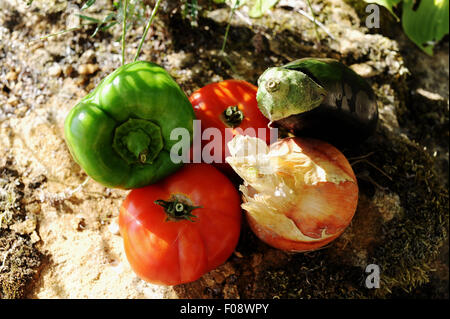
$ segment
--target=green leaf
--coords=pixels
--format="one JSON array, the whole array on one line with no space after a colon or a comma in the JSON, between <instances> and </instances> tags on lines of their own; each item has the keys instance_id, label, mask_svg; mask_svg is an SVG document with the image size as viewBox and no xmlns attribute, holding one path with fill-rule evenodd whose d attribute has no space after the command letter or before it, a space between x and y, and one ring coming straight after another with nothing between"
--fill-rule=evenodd
<instances>
[{"instance_id":1,"label":"green leaf","mask_svg":"<svg viewBox=\"0 0 450 319\"><path fill-rule=\"evenodd\" d=\"M82 19L98 23L101 23L102 21L98 19L88 16L77 14L77 16L78 16Z\"/></svg>"},{"instance_id":2,"label":"green leaf","mask_svg":"<svg viewBox=\"0 0 450 319\"><path fill-rule=\"evenodd\" d=\"M275 6L278 1L279 0L255 0L254 3L249 12L249 16L252 18L258 18L262 17L265 13L273 7Z\"/></svg>"},{"instance_id":3,"label":"green leaf","mask_svg":"<svg viewBox=\"0 0 450 319\"><path fill-rule=\"evenodd\" d=\"M96 0L87 0L81 8L81 12L82 11L90 7L94 4L95 4Z\"/></svg>"},{"instance_id":4,"label":"green leaf","mask_svg":"<svg viewBox=\"0 0 450 319\"><path fill-rule=\"evenodd\" d=\"M234 8L238 8L245 4L248 1L246 0L214 0L214 2L220 4L220 3L224 3L230 7L231 8L236 7Z\"/></svg>"},{"instance_id":5,"label":"green leaf","mask_svg":"<svg viewBox=\"0 0 450 319\"><path fill-rule=\"evenodd\" d=\"M115 25L119 23L116 21L113 22L104 26L99 29L103 31L104 31L109 29Z\"/></svg>"},{"instance_id":6,"label":"green leaf","mask_svg":"<svg viewBox=\"0 0 450 319\"><path fill-rule=\"evenodd\" d=\"M416 10L414 4L414 0L405 0L403 4L402 24L404 31L411 40L425 52L432 56L434 44L440 41L445 35L449 33L449 0L422 0Z\"/></svg>"},{"instance_id":7,"label":"green leaf","mask_svg":"<svg viewBox=\"0 0 450 319\"><path fill-rule=\"evenodd\" d=\"M391 13L397 20L398 21L400 20L396 14L394 13L393 8L395 6L403 0L363 0L367 3L374 3L382 6L389 10Z\"/></svg>"},{"instance_id":8,"label":"green leaf","mask_svg":"<svg viewBox=\"0 0 450 319\"><path fill-rule=\"evenodd\" d=\"M115 18L115 13L109 13L103 20L100 24L99 22L94 32L91 36L92 37L94 37L97 33L100 30L104 30L106 29L102 28L103 25L112 20ZM116 24L115 22L114 24Z\"/></svg>"}]
</instances>

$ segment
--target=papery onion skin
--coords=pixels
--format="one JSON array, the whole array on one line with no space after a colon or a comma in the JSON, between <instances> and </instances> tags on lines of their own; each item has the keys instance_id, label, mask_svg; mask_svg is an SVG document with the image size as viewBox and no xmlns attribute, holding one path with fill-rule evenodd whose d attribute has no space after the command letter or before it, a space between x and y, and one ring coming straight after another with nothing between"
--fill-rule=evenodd
<instances>
[{"instance_id":1,"label":"papery onion skin","mask_svg":"<svg viewBox=\"0 0 450 319\"><path fill-rule=\"evenodd\" d=\"M264 173L258 183L253 180L247 181L249 185L240 185L244 196L244 202L243 207L246 211L247 220L253 232L263 241L272 247L291 252L301 252L315 250L328 244L341 235L350 223L356 210L358 201L358 187L356 178L348 161L340 151L328 143L313 139L295 137L283 139L271 145L269 153L272 157L276 166L274 170L276 185L285 185L287 190L292 190L292 192L278 198L274 187L272 192L268 192L264 180ZM240 176L246 181L245 171ZM272 173L270 181L274 181ZM230 164L237 163L230 160Z\"/></svg>"},{"instance_id":2,"label":"papery onion skin","mask_svg":"<svg viewBox=\"0 0 450 319\"><path fill-rule=\"evenodd\" d=\"M261 225L247 213L246 216L248 223L253 232L263 241L272 247L287 251L296 252L303 252L315 250L328 244L334 240L342 234L350 223L356 209L356 204L351 204L343 209L343 213L347 214L342 223L332 217L323 224L323 226L328 228L326 233L332 235L320 241L320 237L311 242L294 241L284 238ZM329 194L337 190L336 194L350 194L351 201L354 202L355 196L355 191L357 196L357 189L353 183L349 182L344 182L345 185L339 185L335 187L326 182L322 189ZM312 223L309 225L305 225L309 221L298 217L300 218L291 217L297 225L301 228L309 229L312 234L316 233L320 231L319 224Z\"/></svg>"}]
</instances>

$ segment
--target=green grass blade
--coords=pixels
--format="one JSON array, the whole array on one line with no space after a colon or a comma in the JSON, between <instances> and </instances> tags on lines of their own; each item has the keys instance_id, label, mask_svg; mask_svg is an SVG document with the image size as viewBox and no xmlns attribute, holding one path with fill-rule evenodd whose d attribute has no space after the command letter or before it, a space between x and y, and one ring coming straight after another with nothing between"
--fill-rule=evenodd
<instances>
[{"instance_id":1,"label":"green grass blade","mask_svg":"<svg viewBox=\"0 0 450 319\"><path fill-rule=\"evenodd\" d=\"M123 23L122 42L122 65L126 64L125 63L125 48L126 32L127 26L126 28L127 12L128 4L128 0L124 0L123 19Z\"/></svg>"},{"instance_id":2,"label":"green grass blade","mask_svg":"<svg viewBox=\"0 0 450 319\"><path fill-rule=\"evenodd\" d=\"M149 30L152 23L155 17L161 2L161 0L157 0L157 1L149 19L146 26L142 37L140 42L135 56L134 61L138 61L137 60L139 56L144 42Z\"/></svg>"},{"instance_id":3,"label":"green grass blade","mask_svg":"<svg viewBox=\"0 0 450 319\"><path fill-rule=\"evenodd\" d=\"M94 4L95 4L96 0L89 0L85 2L83 6L82 6L80 10L82 11L90 7Z\"/></svg>"}]
</instances>

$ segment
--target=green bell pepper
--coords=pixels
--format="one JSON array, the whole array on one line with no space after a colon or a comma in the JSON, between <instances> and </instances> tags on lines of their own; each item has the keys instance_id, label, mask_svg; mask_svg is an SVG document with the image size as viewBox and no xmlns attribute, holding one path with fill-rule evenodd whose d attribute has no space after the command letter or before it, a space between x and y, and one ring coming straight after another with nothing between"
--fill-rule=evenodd
<instances>
[{"instance_id":1,"label":"green bell pepper","mask_svg":"<svg viewBox=\"0 0 450 319\"><path fill-rule=\"evenodd\" d=\"M184 141L170 140L170 134L174 128L186 128L190 134L189 145L182 145L189 149L192 142L194 112L189 100L179 86L163 68L153 63L143 61L139 61L122 66L101 81L99 85L71 110L65 120L65 139L71 154L75 160L91 178L108 187L128 189L141 187L155 182L176 171L183 163L173 163L170 157L170 152L173 145Z\"/></svg>"}]
</instances>

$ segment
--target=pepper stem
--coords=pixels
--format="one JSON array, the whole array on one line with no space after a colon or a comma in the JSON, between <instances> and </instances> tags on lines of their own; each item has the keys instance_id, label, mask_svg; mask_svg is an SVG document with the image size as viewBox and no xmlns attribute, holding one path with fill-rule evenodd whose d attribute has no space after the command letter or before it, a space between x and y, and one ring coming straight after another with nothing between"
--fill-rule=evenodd
<instances>
[{"instance_id":1,"label":"pepper stem","mask_svg":"<svg viewBox=\"0 0 450 319\"><path fill-rule=\"evenodd\" d=\"M113 141L113 148L127 163L144 165L149 164L156 158L164 146L163 140L159 126L158 126L150 121L141 119L129 119L129 120L117 127L114 134Z\"/></svg>"},{"instance_id":2,"label":"pepper stem","mask_svg":"<svg viewBox=\"0 0 450 319\"><path fill-rule=\"evenodd\" d=\"M197 216L192 213L193 209L202 208L202 206L194 206L187 203L178 197L173 196L167 201L161 199L154 201L154 203L163 207L167 215L167 220L172 221L177 221L185 219L194 222L193 218L197 218Z\"/></svg>"},{"instance_id":3,"label":"pepper stem","mask_svg":"<svg viewBox=\"0 0 450 319\"><path fill-rule=\"evenodd\" d=\"M146 133L139 129L140 130L130 132L126 137L126 143L128 150L132 152L139 160L142 164L146 162L148 151L148 147L150 143L151 139Z\"/></svg>"},{"instance_id":4,"label":"pepper stem","mask_svg":"<svg viewBox=\"0 0 450 319\"><path fill-rule=\"evenodd\" d=\"M244 116L243 112L238 109L238 106L229 106L222 112L224 122L229 126L234 128L240 125L244 118Z\"/></svg>"}]
</instances>

